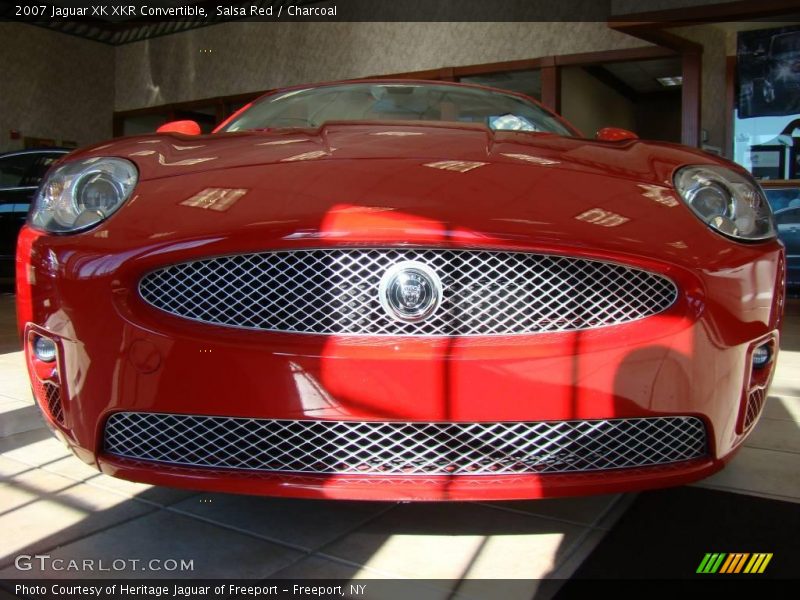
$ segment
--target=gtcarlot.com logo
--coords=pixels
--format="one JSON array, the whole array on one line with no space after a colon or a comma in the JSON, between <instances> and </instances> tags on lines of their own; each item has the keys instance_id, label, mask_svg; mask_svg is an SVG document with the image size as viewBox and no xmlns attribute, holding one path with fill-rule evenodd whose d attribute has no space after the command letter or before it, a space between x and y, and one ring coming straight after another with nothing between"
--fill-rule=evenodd
<instances>
[{"instance_id":1,"label":"gtcarlot.com logo","mask_svg":"<svg viewBox=\"0 0 800 600\"><path fill-rule=\"evenodd\" d=\"M14 566L17 570L24 571L38 570L43 571L99 572L140 571L194 571L194 560L165 558L141 559L130 558L122 559L69 559L53 558L49 555L20 555L15 558Z\"/></svg>"},{"instance_id":2,"label":"gtcarlot.com logo","mask_svg":"<svg viewBox=\"0 0 800 600\"><path fill-rule=\"evenodd\" d=\"M773 553L706 553L695 573L706 574L762 574L773 557Z\"/></svg>"}]
</instances>

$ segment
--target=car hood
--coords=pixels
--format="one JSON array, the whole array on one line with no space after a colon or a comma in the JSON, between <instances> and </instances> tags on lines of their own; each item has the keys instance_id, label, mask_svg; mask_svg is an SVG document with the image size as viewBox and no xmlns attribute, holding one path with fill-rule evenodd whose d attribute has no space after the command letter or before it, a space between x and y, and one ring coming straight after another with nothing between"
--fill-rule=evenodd
<instances>
[{"instance_id":1,"label":"car hood","mask_svg":"<svg viewBox=\"0 0 800 600\"><path fill-rule=\"evenodd\" d=\"M105 244L140 245L204 244L208 254L280 247L305 247L336 243L436 244L554 249L559 252L579 249L586 254L631 255L696 264L722 256L731 243L702 225L671 188L674 169L686 164L729 164L712 156L675 145L634 141L608 143L549 135L506 132L496 134L476 125L331 124L313 131L254 132L193 137L162 135L124 139L88 149L75 156L121 156L137 163L141 180L128 204L99 228Z\"/></svg>"},{"instance_id":2,"label":"car hood","mask_svg":"<svg viewBox=\"0 0 800 600\"><path fill-rule=\"evenodd\" d=\"M109 143L90 147L71 157L119 156L136 162L142 180L250 166L313 161L360 159L428 159L432 161L457 161L503 163L527 167L582 171L667 185L671 185L671 173L675 166L682 164L715 163L713 157L677 145L648 142L604 142L546 134L518 132L494 132L478 124L432 123L426 125L386 123L332 123L317 129L230 133L195 136L163 134L125 138Z\"/></svg>"}]
</instances>

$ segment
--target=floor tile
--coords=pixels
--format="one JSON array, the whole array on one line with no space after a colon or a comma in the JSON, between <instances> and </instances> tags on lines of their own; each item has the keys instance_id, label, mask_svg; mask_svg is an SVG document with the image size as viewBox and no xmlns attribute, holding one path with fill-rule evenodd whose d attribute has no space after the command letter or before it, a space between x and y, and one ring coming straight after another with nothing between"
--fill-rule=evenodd
<instances>
[{"instance_id":1,"label":"floor tile","mask_svg":"<svg viewBox=\"0 0 800 600\"><path fill-rule=\"evenodd\" d=\"M403 577L426 578L540 578L551 571L584 529L577 526L522 514L514 514L475 504L428 504L418 503L398 506L337 542L323 549L321 553L364 564L371 568Z\"/></svg>"},{"instance_id":2,"label":"floor tile","mask_svg":"<svg viewBox=\"0 0 800 600\"><path fill-rule=\"evenodd\" d=\"M790 420L765 418L762 416L752 433L748 437L745 443L747 447L766 449L800 454L800 422ZM800 455L797 460L800 466Z\"/></svg>"},{"instance_id":3,"label":"floor tile","mask_svg":"<svg viewBox=\"0 0 800 600\"><path fill-rule=\"evenodd\" d=\"M33 467L7 457L0 455L0 481L4 480L7 478L20 473L31 470Z\"/></svg>"},{"instance_id":4,"label":"floor tile","mask_svg":"<svg viewBox=\"0 0 800 600\"><path fill-rule=\"evenodd\" d=\"M800 382L783 381L778 379L774 379L769 389L770 395L781 396L786 396L794 398L800 398Z\"/></svg>"},{"instance_id":5,"label":"floor tile","mask_svg":"<svg viewBox=\"0 0 800 600\"><path fill-rule=\"evenodd\" d=\"M31 385L25 370L13 364L5 363L0 363L0 395L25 402L31 402L32 398Z\"/></svg>"},{"instance_id":6,"label":"floor tile","mask_svg":"<svg viewBox=\"0 0 800 600\"><path fill-rule=\"evenodd\" d=\"M564 562L553 572L548 576L553 579L569 579L572 575L597 546L607 533L603 531L590 530L584 535L575 546Z\"/></svg>"},{"instance_id":7,"label":"floor tile","mask_svg":"<svg viewBox=\"0 0 800 600\"><path fill-rule=\"evenodd\" d=\"M49 552L52 558L76 559L102 559L108 563L115 560L128 560L123 570L91 573L93 577L127 578L132 577L163 578L187 577L202 578L238 578L247 579L264 578L298 560L303 555L291 549L161 509L142 517L62 546ZM163 570L143 571L145 565L150 559L193 561L193 570ZM57 574L51 571L44 573L32 570L24 573L23 577L51 577ZM58 572L59 577L87 577L83 572ZM0 578L8 578L19 574L8 569L0 571ZM131 564L130 560L140 560L138 565Z\"/></svg>"},{"instance_id":8,"label":"floor tile","mask_svg":"<svg viewBox=\"0 0 800 600\"><path fill-rule=\"evenodd\" d=\"M394 578L394 575L387 574L358 565L350 564L315 555L311 555L272 575L274 578L297 579L328 579L349 580Z\"/></svg>"},{"instance_id":9,"label":"floor tile","mask_svg":"<svg viewBox=\"0 0 800 600\"><path fill-rule=\"evenodd\" d=\"M735 458L721 471L697 484L704 487L757 495L800 503L800 478L797 474L798 459L797 454L745 447L740 450Z\"/></svg>"},{"instance_id":10,"label":"floor tile","mask_svg":"<svg viewBox=\"0 0 800 600\"><path fill-rule=\"evenodd\" d=\"M91 486L100 488L121 495L152 503L161 506L168 506L195 496L198 492L191 490L152 485L134 482L108 476L101 473L91 466L84 463L72 455L70 455L62 459L45 465L41 469L79 481L83 481Z\"/></svg>"},{"instance_id":11,"label":"floor tile","mask_svg":"<svg viewBox=\"0 0 800 600\"><path fill-rule=\"evenodd\" d=\"M618 499L620 495L599 495L597 496L574 497L554 499L544 499L528 501L515 501L487 503L488 506L522 512L543 517L556 519L584 525L591 525L604 515L613 503Z\"/></svg>"},{"instance_id":12,"label":"floor tile","mask_svg":"<svg viewBox=\"0 0 800 600\"><path fill-rule=\"evenodd\" d=\"M794 398L787 396L770 395L764 407L762 418L776 419L783 420L788 420L800 423L800 398Z\"/></svg>"},{"instance_id":13,"label":"floor tile","mask_svg":"<svg viewBox=\"0 0 800 600\"><path fill-rule=\"evenodd\" d=\"M0 454L33 466L38 466L68 456L72 456L71 451L53 436L49 429L37 429L0 438Z\"/></svg>"},{"instance_id":14,"label":"floor tile","mask_svg":"<svg viewBox=\"0 0 800 600\"><path fill-rule=\"evenodd\" d=\"M5 508L0 516L0 529L4 541L0 550L0 565L7 566L19 552L34 553L52 549L76 539L154 510L155 507L106 492L37 469L5 480L0 486L1 507L6 505L6 498L20 499L26 494L29 501Z\"/></svg>"},{"instance_id":15,"label":"floor tile","mask_svg":"<svg viewBox=\"0 0 800 600\"><path fill-rule=\"evenodd\" d=\"M13 400L8 402L3 402L0 406L0 438L32 430L46 427L40 409L31 403Z\"/></svg>"},{"instance_id":16,"label":"floor tile","mask_svg":"<svg viewBox=\"0 0 800 600\"><path fill-rule=\"evenodd\" d=\"M392 505L388 503L356 502L270 498L228 494L201 494L173 506L173 509L202 517L224 525L243 530L308 550L316 549L358 526L367 519L385 510Z\"/></svg>"},{"instance_id":17,"label":"floor tile","mask_svg":"<svg viewBox=\"0 0 800 600\"><path fill-rule=\"evenodd\" d=\"M12 365L24 372L25 370L25 360L23 350L17 351L8 351L0 353L0 364ZM1 326L0 330L2 330Z\"/></svg>"},{"instance_id":18,"label":"floor tile","mask_svg":"<svg viewBox=\"0 0 800 600\"><path fill-rule=\"evenodd\" d=\"M608 531L612 529L614 525L622 516L627 510L630 505L636 500L637 493L626 493L619 496L617 500L613 503L609 509L593 526L597 529Z\"/></svg>"}]
</instances>

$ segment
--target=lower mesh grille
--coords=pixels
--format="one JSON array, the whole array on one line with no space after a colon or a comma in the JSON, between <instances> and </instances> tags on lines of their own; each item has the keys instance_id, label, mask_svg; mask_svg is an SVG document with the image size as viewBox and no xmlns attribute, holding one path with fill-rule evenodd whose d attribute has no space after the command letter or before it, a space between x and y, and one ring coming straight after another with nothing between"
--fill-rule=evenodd
<instances>
[{"instance_id":1,"label":"lower mesh grille","mask_svg":"<svg viewBox=\"0 0 800 600\"><path fill-rule=\"evenodd\" d=\"M64 424L64 414L62 406L60 390L57 384L50 382L43 382L35 380L36 389L36 394L40 401L42 408L49 414L52 419L61 424Z\"/></svg>"},{"instance_id":2,"label":"lower mesh grille","mask_svg":"<svg viewBox=\"0 0 800 600\"><path fill-rule=\"evenodd\" d=\"M757 388L749 393L746 406L743 430L749 429L756 421L763 407L766 396L766 391L762 388Z\"/></svg>"},{"instance_id":3,"label":"lower mesh grille","mask_svg":"<svg viewBox=\"0 0 800 600\"><path fill-rule=\"evenodd\" d=\"M537 422L453 423L415 422L362 422L279 420L126 412L113 414L106 423L104 447L107 454L179 465L266 471L341 474L364 474L433 475L583 472L673 463L706 455L706 433L702 420L692 417L675 417Z\"/></svg>"}]
</instances>

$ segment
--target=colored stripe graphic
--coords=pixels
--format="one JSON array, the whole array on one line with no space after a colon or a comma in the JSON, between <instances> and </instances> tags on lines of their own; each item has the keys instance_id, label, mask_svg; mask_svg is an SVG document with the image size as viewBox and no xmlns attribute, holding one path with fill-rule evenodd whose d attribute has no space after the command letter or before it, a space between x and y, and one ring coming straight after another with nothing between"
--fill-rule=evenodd
<instances>
[{"instance_id":1,"label":"colored stripe graphic","mask_svg":"<svg viewBox=\"0 0 800 600\"><path fill-rule=\"evenodd\" d=\"M744 573L763 573L771 559L773 555L772 553L757 553L752 555L751 559L744 571Z\"/></svg>"},{"instance_id":2,"label":"colored stripe graphic","mask_svg":"<svg viewBox=\"0 0 800 600\"><path fill-rule=\"evenodd\" d=\"M749 574L764 573L766 567L773 557L773 553L706 553L696 571L697 573L710 574L720 573L721 574L737 574L742 573Z\"/></svg>"},{"instance_id":3,"label":"colored stripe graphic","mask_svg":"<svg viewBox=\"0 0 800 600\"><path fill-rule=\"evenodd\" d=\"M699 573L716 573L726 555L725 553L707 553L696 572Z\"/></svg>"},{"instance_id":4,"label":"colored stripe graphic","mask_svg":"<svg viewBox=\"0 0 800 600\"><path fill-rule=\"evenodd\" d=\"M710 561L710 559L712 555L710 553L706 553L703 559L698 567L696 571L696 573L705 573L707 565Z\"/></svg>"},{"instance_id":5,"label":"colored stripe graphic","mask_svg":"<svg viewBox=\"0 0 800 600\"><path fill-rule=\"evenodd\" d=\"M726 559L722 565L719 571L721 573L727 573L732 567L735 563L738 558L738 554L728 554Z\"/></svg>"},{"instance_id":6,"label":"colored stripe graphic","mask_svg":"<svg viewBox=\"0 0 800 600\"><path fill-rule=\"evenodd\" d=\"M733 573L739 573L743 567L746 560L749 556L749 553L734 553L728 555L728 558L719 572L728 574Z\"/></svg>"}]
</instances>

